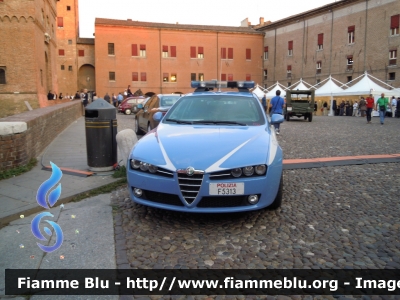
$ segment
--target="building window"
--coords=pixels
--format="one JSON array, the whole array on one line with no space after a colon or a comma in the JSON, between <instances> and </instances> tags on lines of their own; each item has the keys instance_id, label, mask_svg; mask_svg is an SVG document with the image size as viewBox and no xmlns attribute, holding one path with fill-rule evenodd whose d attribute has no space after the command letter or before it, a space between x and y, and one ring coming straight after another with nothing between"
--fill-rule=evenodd
<instances>
[{"instance_id":1,"label":"building window","mask_svg":"<svg viewBox=\"0 0 400 300\"><path fill-rule=\"evenodd\" d=\"M228 74L228 81L233 81L233 74Z\"/></svg>"},{"instance_id":2,"label":"building window","mask_svg":"<svg viewBox=\"0 0 400 300\"><path fill-rule=\"evenodd\" d=\"M289 88L291 86L291 82L288 82L287 85Z\"/></svg>"},{"instance_id":3,"label":"building window","mask_svg":"<svg viewBox=\"0 0 400 300\"><path fill-rule=\"evenodd\" d=\"M115 55L114 43L108 43L108 55Z\"/></svg>"},{"instance_id":4,"label":"building window","mask_svg":"<svg viewBox=\"0 0 400 300\"><path fill-rule=\"evenodd\" d=\"M115 72L109 72L109 81L115 81L116 76L115 78Z\"/></svg>"},{"instance_id":5,"label":"building window","mask_svg":"<svg viewBox=\"0 0 400 300\"><path fill-rule=\"evenodd\" d=\"M43 72L41 68L40 70L40 74L41 86L43 86Z\"/></svg>"},{"instance_id":6,"label":"building window","mask_svg":"<svg viewBox=\"0 0 400 300\"><path fill-rule=\"evenodd\" d=\"M397 61L397 50L393 50L389 51L389 65L396 65Z\"/></svg>"},{"instance_id":7,"label":"building window","mask_svg":"<svg viewBox=\"0 0 400 300\"><path fill-rule=\"evenodd\" d=\"M132 72L132 81L138 81L138 72Z\"/></svg>"},{"instance_id":8,"label":"building window","mask_svg":"<svg viewBox=\"0 0 400 300\"><path fill-rule=\"evenodd\" d=\"M398 35L399 33L399 27L400 15L399 14L397 15L391 16L391 18L390 31L391 35Z\"/></svg>"},{"instance_id":9,"label":"building window","mask_svg":"<svg viewBox=\"0 0 400 300\"><path fill-rule=\"evenodd\" d=\"M355 26L349 26L348 29L348 44L354 44L354 40Z\"/></svg>"},{"instance_id":10,"label":"building window","mask_svg":"<svg viewBox=\"0 0 400 300\"><path fill-rule=\"evenodd\" d=\"M191 73L191 81L196 81L196 73Z\"/></svg>"},{"instance_id":11,"label":"building window","mask_svg":"<svg viewBox=\"0 0 400 300\"><path fill-rule=\"evenodd\" d=\"M173 82L177 82L177 74L176 73L172 73L171 76L170 81Z\"/></svg>"},{"instance_id":12,"label":"building window","mask_svg":"<svg viewBox=\"0 0 400 300\"><path fill-rule=\"evenodd\" d=\"M146 80L147 82L147 76L146 72L141 72L141 81L145 82Z\"/></svg>"},{"instance_id":13,"label":"building window","mask_svg":"<svg viewBox=\"0 0 400 300\"><path fill-rule=\"evenodd\" d=\"M251 81L251 74L246 74L246 81Z\"/></svg>"},{"instance_id":14,"label":"building window","mask_svg":"<svg viewBox=\"0 0 400 300\"><path fill-rule=\"evenodd\" d=\"M268 72L268 70L266 69L264 69L264 80L267 80Z\"/></svg>"},{"instance_id":15,"label":"building window","mask_svg":"<svg viewBox=\"0 0 400 300\"><path fill-rule=\"evenodd\" d=\"M320 85L321 80L319 79L317 79L316 82L317 85Z\"/></svg>"},{"instance_id":16,"label":"building window","mask_svg":"<svg viewBox=\"0 0 400 300\"><path fill-rule=\"evenodd\" d=\"M233 48L228 48L228 59L233 59Z\"/></svg>"},{"instance_id":17,"label":"building window","mask_svg":"<svg viewBox=\"0 0 400 300\"><path fill-rule=\"evenodd\" d=\"M221 59L226 59L226 48L221 48Z\"/></svg>"},{"instance_id":18,"label":"building window","mask_svg":"<svg viewBox=\"0 0 400 300\"><path fill-rule=\"evenodd\" d=\"M65 70L65 66L63 65L61 65L61 70Z\"/></svg>"},{"instance_id":19,"label":"building window","mask_svg":"<svg viewBox=\"0 0 400 300\"><path fill-rule=\"evenodd\" d=\"M389 76L388 80L392 81L395 80L395 72L392 72L388 74Z\"/></svg>"},{"instance_id":20,"label":"building window","mask_svg":"<svg viewBox=\"0 0 400 300\"><path fill-rule=\"evenodd\" d=\"M162 56L163 58L167 58L168 56L168 46L164 45L162 47Z\"/></svg>"},{"instance_id":21,"label":"building window","mask_svg":"<svg viewBox=\"0 0 400 300\"><path fill-rule=\"evenodd\" d=\"M1 67L0 68L0 84L6 84L6 79L5 68Z\"/></svg>"},{"instance_id":22,"label":"building window","mask_svg":"<svg viewBox=\"0 0 400 300\"><path fill-rule=\"evenodd\" d=\"M57 17L57 27L59 28L63 28L63 17Z\"/></svg>"},{"instance_id":23,"label":"building window","mask_svg":"<svg viewBox=\"0 0 400 300\"><path fill-rule=\"evenodd\" d=\"M221 74L221 81L226 81L227 78L226 74Z\"/></svg>"},{"instance_id":24,"label":"building window","mask_svg":"<svg viewBox=\"0 0 400 300\"><path fill-rule=\"evenodd\" d=\"M323 50L323 35L324 37L323 33L319 33L321 34L318 34L317 49L318 50Z\"/></svg>"},{"instance_id":25,"label":"building window","mask_svg":"<svg viewBox=\"0 0 400 300\"><path fill-rule=\"evenodd\" d=\"M59 56L64 56L65 54L65 53L64 49L59 49Z\"/></svg>"},{"instance_id":26,"label":"building window","mask_svg":"<svg viewBox=\"0 0 400 300\"><path fill-rule=\"evenodd\" d=\"M70 11L71 9L71 7L69 6L67 6L67 11Z\"/></svg>"},{"instance_id":27,"label":"building window","mask_svg":"<svg viewBox=\"0 0 400 300\"><path fill-rule=\"evenodd\" d=\"M191 46L190 49L190 58L196 58L196 47L195 46Z\"/></svg>"},{"instance_id":28,"label":"building window","mask_svg":"<svg viewBox=\"0 0 400 300\"><path fill-rule=\"evenodd\" d=\"M163 73L163 82L168 82L169 80L169 74L167 73Z\"/></svg>"},{"instance_id":29,"label":"building window","mask_svg":"<svg viewBox=\"0 0 400 300\"><path fill-rule=\"evenodd\" d=\"M251 60L251 49L246 49L246 60Z\"/></svg>"},{"instance_id":30,"label":"building window","mask_svg":"<svg viewBox=\"0 0 400 300\"><path fill-rule=\"evenodd\" d=\"M264 47L264 60L267 60L268 58L268 46Z\"/></svg>"},{"instance_id":31,"label":"building window","mask_svg":"<svg viewBox=\"0 0 400 300\"><path fill-rule=\"evenodd\" d=\"M292 56L293 54L293 41L289 41L288 44L288 56Z\"/></svg>"},{"instance_id":32,"label":"building window","mask_svg":"<svg viewBox=\"0 0 400 300\"><path fill-rule=\"evenodd\" d=\"M347 57L347 70L352 70L353 68L353 57L354 56L350 55L348 56Z\"/></svg>"},{"instance_id":33,"label":"building window","mask_svg":"<svg viewBox=\"0 0 400 300\"><path fill-rule=\"evenodd\" d=\"M352 80L352 76L347 76L347 83L351 82Z\"/></svg>"},{"instance_id":34,"label":"building window","mask_svg":"<svg viewBox=\"0 0 400 300\"><path fill-rule=\"evenodd\" d=\"M204 81L204 74L203 73L199 73L198 77L199 79L199 81Z\"/></svg>"},{"instance_id":35,"label":"building window","mask_svg":"<svg viewBox=\"0 0 400 300\"><path fill-rule=\"evenodd\" d=\"M68 66L68 71L72 71L72 66L70 66L72 65Z\"/></svg>"},{"instance_id":36,"label":"building window","mask_svg":"<svg viewBox=\"0 0 400 300\"><path fill-rule=\"evenodd\" d=\"M176 57L176 46L170 46L170 56L172 57Z\"/></svg>"},{"instance_id":37,"label":"building window","mask_svg":"<svg viewBox=\"0 0 400 300\"><path fill-rule=\"evenodd\" d=\"M72 45L72 40L68 40L68 44L71 45Z\"/></svg>"},{"instance_id":38,"label":"building window","mask_svg":"<svg viewBox=\"0 0 400 300\"><path fill-rule=\"evenodd\" d=\"M288 65L287 68L287 78L291 78L292 74L292 70L291 65Z\"/></svg>"},{"instance_id":39,"label":"building window","mask_svg":"<svg viewBox=\"0 0 400 300\"><path fill-rule=\"evenodd\" d=\"M321 73L321 65L322 65L321 61L317 61L316 68L316 73L319 74Z\"/></svg>"},{"instance_id":40,"label":"building window","mask_svg":"<svg viewBox=\"0 0 400 300\"><path fill-rule=\"evenodd\" d=\"M79 51L78 49L78 56L83 57L84 55L84 50L80 49Z\"/></svg>"},{"instance_id":41,"label":"building window","mask_svg":"<svg viewBox=\"0 0 400 300\"><path fill-rule=\"evenodd\" d=\"M198 47L198 49L197 58L202 59L204 58L204 51L203 47Z\"/></svg>"},{"instance_id":42,"label":"building window","mask_svg":"<svg viewBox=\"0 0 400 300\"><path fill-rule=\"evenodd\" d=\"M139 56L142 57L146 57L146 45L144 44L140 44L140 49Z\"/></svg>"}]
</instances>

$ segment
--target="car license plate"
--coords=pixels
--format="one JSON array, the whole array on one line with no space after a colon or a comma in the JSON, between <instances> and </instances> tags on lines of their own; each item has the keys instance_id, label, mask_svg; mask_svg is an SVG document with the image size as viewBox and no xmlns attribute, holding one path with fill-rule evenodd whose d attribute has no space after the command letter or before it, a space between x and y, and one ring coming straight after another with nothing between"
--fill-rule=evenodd
<instances>
[{"instance_id":1,"label":"car license plate","mask_svg":"<svg viewBox=\"0 0 400 300\"><path fill-rule=\"evenodd\" d=\"M292 111L292 107L287 107L287 111Z\"/></svg>"},{"instance_id":2,"label":"car license plate","mask_svg":"<svg viewBox=\"0 0 400 300\"><path fill-rule=\"evenodd\" d=\"M243 195L244 193L244 185L243 181L238 183L210 183L209 188L209 194L212 195Z\"/></svg>"}]
</instances>

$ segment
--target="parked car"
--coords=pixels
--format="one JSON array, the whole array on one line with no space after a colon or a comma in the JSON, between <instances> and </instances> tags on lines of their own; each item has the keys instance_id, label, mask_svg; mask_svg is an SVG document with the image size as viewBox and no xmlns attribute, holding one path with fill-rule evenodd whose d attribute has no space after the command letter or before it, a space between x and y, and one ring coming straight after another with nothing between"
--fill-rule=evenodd
<instances>
[{"instance_id":1,"label":"parked car","mask_svg":"<svg viewBox=\"0 0 400 300\"><path fill-rule=\"evenodd\" d=\"M133 97L129 97L123 100L119 106L118 104L118 112L123 113L129 115L138 111L137 105L143 102L146 98L142 96L131 96Z\"/></svg>"},{"instance_id":2,"label":"parked car","mask_svg":"<svg viewBox=\"0 0 400 300\"><path fill-rule=\"evenodd\" d=\"M127 167L127 177L131 199L137 203L158 208L185 212L210 213L221 213L257 210L267 207L275 209L281 206L283 189L282 173L283 165L283 154L277 140L274 127L270 124L284 122L284 115L272 114L270 122L257 97L248 90L254 86L254 82L241 82L193 81L191 86L197 88L194 92L181 97L163 117L162 111L154 114L155 121L160 122L156 129L148 133L136 143L129 156ZM211 92L211 88L223 88L225 85L239 88L239 92Z\"/></svg>"},{"instance_id":3,"label":"parked car","mask_svg":"<svg viewBox=\"0 0 400 300\"><path fill-rule=\"evenodd\" d=\"M166 113L173 104L178 101L182 94L157 94L159 95L154 95L143 105L138 105L138 109L141 109L137 113L135 119L135 130L136 134L142 134L148 132L158 126L158 122L153 119L153 115L158 112L162 112L165 116Z\"/></svg>"}]
</instances>

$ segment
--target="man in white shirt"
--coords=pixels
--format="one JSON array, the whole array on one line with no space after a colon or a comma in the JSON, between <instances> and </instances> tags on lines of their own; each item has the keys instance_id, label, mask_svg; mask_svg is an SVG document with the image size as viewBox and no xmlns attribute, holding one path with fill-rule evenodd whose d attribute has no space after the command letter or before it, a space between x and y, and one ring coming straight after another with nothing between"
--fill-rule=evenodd
<instances>
[{"instance_id":1,"label":"man in white shirt","mask_svg":"<svg viewBox=\"0 0 400 300\"><path fill-rule=\"evenodd\" d=\"M358 117L358 104L356 100L355 103L353 105L353 116L354 116Z\"/></svg>"},{"instance_id":2,"label":"man in white shirt","mask_svg":"<svg viewBox=\"0 0 400 300\"><path fill-rule=\"evenodd\" d=\"M393 96L391 100L391 108L392 118L396 117L395 116L396 109L397 103L397 101L395 97Z\"/></svg>"}]
</instances>

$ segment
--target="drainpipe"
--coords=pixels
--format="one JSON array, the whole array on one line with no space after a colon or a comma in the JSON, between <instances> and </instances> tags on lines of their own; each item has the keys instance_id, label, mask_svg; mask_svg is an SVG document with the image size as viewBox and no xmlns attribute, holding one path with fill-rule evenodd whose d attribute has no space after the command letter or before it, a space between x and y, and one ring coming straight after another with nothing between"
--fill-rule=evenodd
<instances>
[{"instance_id":1,"label":"drainpipe","mask_svg":"<svg viewBox=\"0 0 400 300\"><path fill-rule=\"evenodd\" d=\"M161 51L161 29L159 29L159 54L160 66L159 70L160 68L160 94L164 93L163 92L163 83L162 70L161 68L162 66L161 53L160 49Z\"/></svg>"},{"instance_id":2,"label":"drainpipe","mask_svg":"<svg viewBox=\"0 0 400 300\"><path fill-rule=\"evenodd\" d=\"M367 26L368 10L368 0L366 0L366 4L365 19L365 31L364 48L364 73L366 70L366 60L367 44Z\"/></svg>"}]
</instances>

